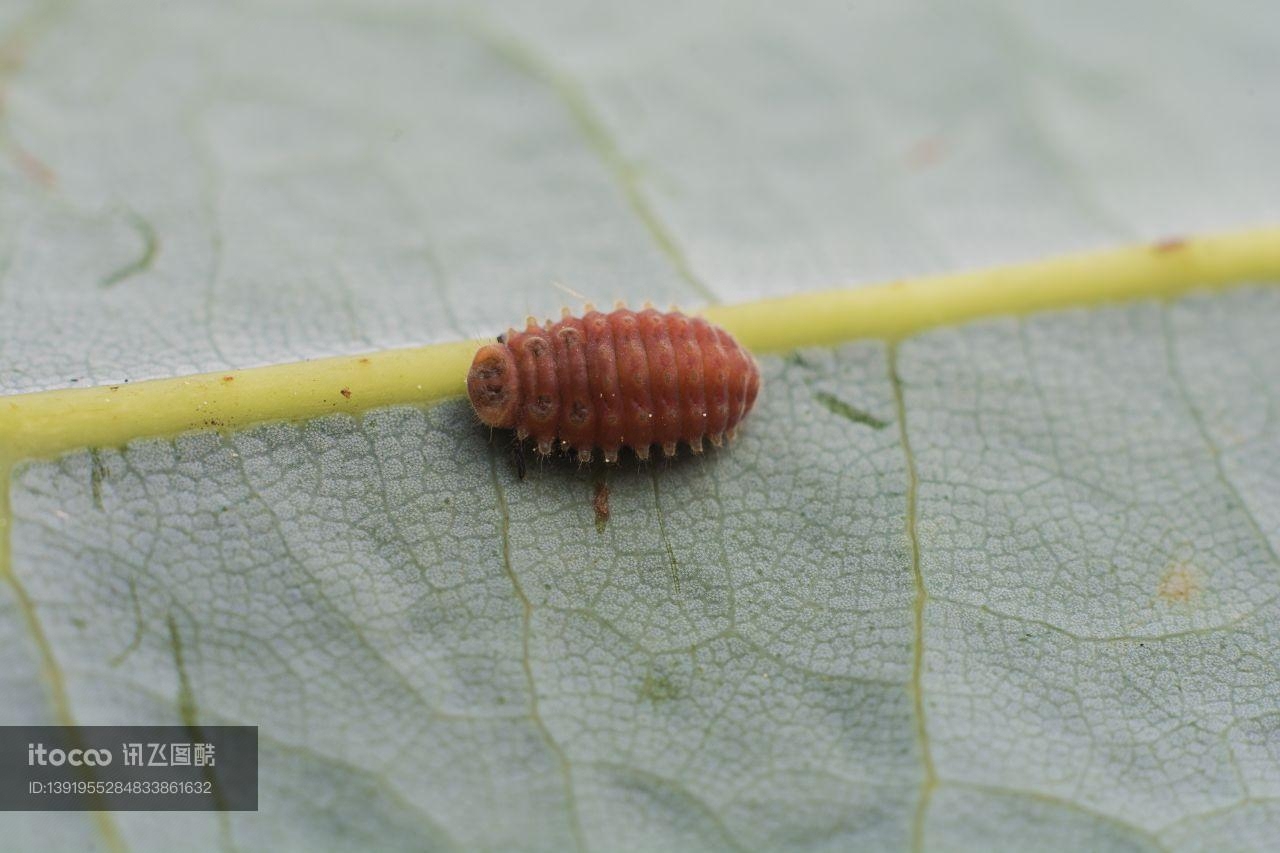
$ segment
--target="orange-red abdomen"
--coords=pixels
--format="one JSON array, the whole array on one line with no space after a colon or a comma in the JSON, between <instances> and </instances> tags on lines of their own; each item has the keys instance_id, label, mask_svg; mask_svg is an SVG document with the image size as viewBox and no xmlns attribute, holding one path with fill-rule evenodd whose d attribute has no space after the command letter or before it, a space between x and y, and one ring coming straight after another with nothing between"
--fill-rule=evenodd
<instances>
[{"instance_id":1,"label":"orange-red abdomen","mask_svg":"<svg viewBox=\"0 0 1280 853\"><path fill-rule=\"evenodd\" d=\"M753 357L726 332L701 318L649 308L636 312L621 308L607 314L589 309L581 319L566 315L558 322L539 326L530 318L525 331L513 331L478 352L468 377L468 392L479 417L490 426L516 429L518 438L532 437L543 455L557 448L575 450L581 460L589 460L597 447L608 461L616 461L621 446L631 447L640 459L646 459L653 444L660 444L666 456L673 456L680 441L700 453L704 437L719 446L724 436L733 437L736 426L751 409L759 388L759 371Z\"/></svg>"}]
</instances>

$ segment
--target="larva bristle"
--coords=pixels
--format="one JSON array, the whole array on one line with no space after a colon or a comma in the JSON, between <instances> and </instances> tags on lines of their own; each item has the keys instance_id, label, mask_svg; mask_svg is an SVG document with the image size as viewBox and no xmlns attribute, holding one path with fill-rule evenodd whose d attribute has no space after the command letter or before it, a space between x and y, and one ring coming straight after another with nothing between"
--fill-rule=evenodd
<instances>
[{"instance_id":1,"label":"larva bristle","mask_svg":"<svg viewBox=\"0 0 1280 853\"><path fill-rule=\"evenodd\" d=\"M565 293L580 300L585 300L586 298L583 294L573 289L558 281L552 281L551 285Z\"/></svg>"}]
</instances>

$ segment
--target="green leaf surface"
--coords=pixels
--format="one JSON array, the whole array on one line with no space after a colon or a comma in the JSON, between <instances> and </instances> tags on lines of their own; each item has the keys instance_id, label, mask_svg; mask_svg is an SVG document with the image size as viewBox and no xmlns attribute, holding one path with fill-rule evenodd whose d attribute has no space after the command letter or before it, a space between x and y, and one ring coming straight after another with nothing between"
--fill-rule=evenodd
<instances>
[{"instance_id":1,"label":"green leaf surface","mask_svg":"<svg viewBox=\"0 0 1280 853\"><path fill-rule=\"evenodd\" d=\"M257 724L262 739L259 813L0 814L4 843L16 849L1110 849L1269 849L1280 819L1280 293L1251 286L1234 292L979 322L913 337L763 358L764 391L738 442L726 452L610 472L612 520L596 531L593 472L555 461L517 481L501 437L490 439L463 401L101 447L17 468L10 489L12 579L0 587L0 722ZM1162 4L697 4L562 3L450 8L384 3L5 3L0 13L0 391L7 393L161 377L492 333L567 301L555 280L598 300L733 301L1267 220L1280 214L1279 122L1269 99L1280 81L1280 18L1268 3L1181 9Z\"/></svg>"}]
</instances>

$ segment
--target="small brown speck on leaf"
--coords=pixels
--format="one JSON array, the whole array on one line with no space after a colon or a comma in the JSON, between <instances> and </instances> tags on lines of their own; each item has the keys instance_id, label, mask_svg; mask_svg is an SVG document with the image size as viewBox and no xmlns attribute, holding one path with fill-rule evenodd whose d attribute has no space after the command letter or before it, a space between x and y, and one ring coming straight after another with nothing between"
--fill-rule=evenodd
<instances>
[{"instance_id":1,"label":"small brown speck on leaf","mask_svg":"<svg viewBox=\"0 0 1280 853\"><path fill-rule=\"evenodd\" d=\"M362 364L366 364L370 363L370 359L367 357L361 357L358 361L358 363Z\"/></svg>"},{"instance_id":2,"label":"small brown speck on leaf","mask_svg":"<svg viewBox=\"0 0 1280 853\"><path fill-rule=\"evenodd\" d=\"M1161 254L1169 253L1179 251L1187 246L1187 240L1183 238L1175 237L1164 239L1154 244L1153 248L1156 253Z\"/></svg>"},{"instance_id":3,"label":"small brown speck on leaf","mask_svg":"<svg viewBox=\"0 0 1280 853\"><path fill-rule=\"evenodd\" d=\"M1157 595L1159 599L1167 603L1189 603L1199 596L1201 589L1201 583L1197 572L1194 567L1185 563L1176 563L1168 568L1163 575L1157 588Z\"/></svg>"},{"instance_id":4,"label":"small brown speck on leaf","mask_svg":"<svg viewBox=\"0 0 1280 853\"><path fill-rule=\"evenodd\" d=\"M928 168L938 163L946 154L946 140L939 134L933 134L919 139L907 150L905 157L906 164L912 171L920 171Z\"/></svg>"},{"instance_id":5,"label":"small brown speck on leaf","mask_svg":"<svg viewBox=\"0 0 1280 853\"><path fill-rule=\"evenodd\" d=\"M344 398L350 399L352 395L351 389L345 387L340 390L340 392Z\"/></svg>"},{"instance_id":6,"label":"small brown speck on leaf","mask_svg":"<svg viewBox=\"0 0 1280 853\"><path fill-rule=\"evenodd\" d=\"M234 381L235 377L231 375L227 375L221 378L223 382L230 382Z\"/></svg>"},{"instance_id":7,"label":"small brown speck on leaf","mask_svg":"<svg viewBox=\"0 0 1280 853\"><path fill-rule=\"evenodd\" d=\"M32 181L44 188L48 189L54 187L57 182L57 175L50 166L38 157L20 146L13 146L14 157L21 172Z\"/></svg>"},{"instance_id":8,"label":"small brown speck on leaf","mask_svg":"<svg viewBox=\"0 0 1280 853\"><path fill-rule=\"evenodd\" d=\"M109 386L109 390L113 392L118 391L120 386L118 385L111 385L113 386Z\"/></svg>"}]
</instances>

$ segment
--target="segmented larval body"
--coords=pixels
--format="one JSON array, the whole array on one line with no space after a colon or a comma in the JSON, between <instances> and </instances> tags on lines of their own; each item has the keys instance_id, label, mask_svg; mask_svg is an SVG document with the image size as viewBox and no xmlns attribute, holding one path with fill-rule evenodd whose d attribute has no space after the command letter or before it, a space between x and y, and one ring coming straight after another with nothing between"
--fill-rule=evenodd
<instances>
[{"instance_id":1,"label":"segmented larval body","mask_svg":"<svg viewBox=\"0 0 1280 853\"><path fill-rule=\"evenodd\" d=\"M666 456L674 456L681 441L698 454L704 438L719 447L724 437L733 438L736 426L751 409L760 387L759 369L752 356L725 331L699 317L647 308L638 312L622 308L606 313L589 309L580 319L566 311L560 321L540 325L531 317L523 331L511 330L477 352L467 379L469 397L480 419L492 427L515 429L518 439L532 438L543 456L557 449L574 450L582 461L590 460L595 449L601 449L606 461L616 462L620 448L629 446L641 460L648 458L652 445L660 445Z\"/></svg>"}]
</instances>

